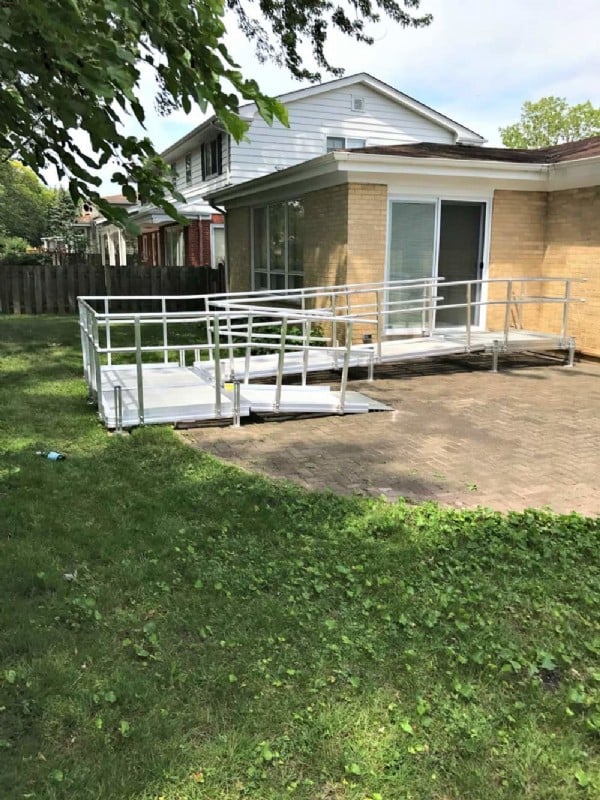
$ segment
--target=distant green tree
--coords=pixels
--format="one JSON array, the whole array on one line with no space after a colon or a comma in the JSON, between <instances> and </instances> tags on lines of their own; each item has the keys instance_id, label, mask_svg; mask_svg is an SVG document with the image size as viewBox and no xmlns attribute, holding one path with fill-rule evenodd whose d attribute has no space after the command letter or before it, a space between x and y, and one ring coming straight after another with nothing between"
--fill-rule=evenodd
<instances>
[{"instance_id":1,"label":"distant green tree","mask_svg":"<svg viewBox=\"0 0 600 800\"><path fill-rule=\"evenodd\" d=\"M582 139L600 134L600 108L594 108L590 101L576 105L569 105L565 98L550 96L541 98L538 102L527 101L522 105L521 122L499 129L503 144L512 148L539 148Z\"/></svg>"},{"instance_id":2,"label":"distant green tree","mask_svg":"<svg viewBox=\"0 0 600 800\"><path fill-rule=\"evenodd\" d=\"M68 192L61 188L55 192L52 204L49 209L46 231L46 236L55 239L60 248L68 252L85 252L87 245L87 235L76 225L82 212L82 202L75 203Z\"/></svg>"},{"instance_id":3,"label":"distant green tree","mask_svg":"<svg viewBox=\"0 0 600 800\"><path fill-rule=\"evenodd\" d=\"M23 239L32 246L40 245L42 237L45 233L48 222L48 211L54 199L54 192L43 185L31 169L16 161L3 160L0 152L0 225L5 237Z\"/></svg>"}]
</instances>

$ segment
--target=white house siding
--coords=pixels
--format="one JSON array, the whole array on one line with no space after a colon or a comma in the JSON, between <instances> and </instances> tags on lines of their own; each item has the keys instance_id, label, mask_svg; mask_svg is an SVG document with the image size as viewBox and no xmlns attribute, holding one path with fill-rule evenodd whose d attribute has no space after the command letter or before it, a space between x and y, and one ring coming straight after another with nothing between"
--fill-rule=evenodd
<instances>
[{"instance_id":1,"label":"white house siding","mask_svg":"<svg viewBox=\"0 0 600 800\"><path fill-rule=\"evenodd\" d=\"M223 131L221 144L222 148L222 174L203 182L202 178L201 155L201 143L195 144L190 151L192 158L192 179L190 184L186 183L185 155L172 162L176 167L177 171L176 189L186 196L197 196L201 187L203 195L224 187L229 184L229 148L228 143L229 135Z\"/></svg>"},{"instance_id":2,"label":"white house siding","mask_svg":"<svg viewBox=\"0 0 600 800\"><path fill-rule=\"evenodd\" d=\"M297 164L326 153L326 136L341 136L365 139L367 145L384 145L425 141L444 143L455 143L453 132L402 106L363 84L322 93L314 97L297 100L288 105L290 129L276 123L271 127L256 115L249 132L250 141L231 142L231 157L232 163L230 182L235 184ZM352 97L361 97L364 101L364 112L352 111Z\"/></svg>"}]
</instances>

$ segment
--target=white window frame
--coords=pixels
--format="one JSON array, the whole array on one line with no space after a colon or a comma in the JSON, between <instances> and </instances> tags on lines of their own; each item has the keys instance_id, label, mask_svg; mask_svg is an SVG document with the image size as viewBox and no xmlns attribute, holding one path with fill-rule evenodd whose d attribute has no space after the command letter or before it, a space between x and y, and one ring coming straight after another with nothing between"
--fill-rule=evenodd
<instances>
[{"instance_id":1,"label":"white window frame","mask_svg":"<svg viewBox=\"0 0 600 800\"><path fill-rule=\"evenodd\" d=\"M335 134L331 133L326 135L325 144L325 149L327 153L334 152L339 149L351 149L348 144L348 142L353 141L357 142L358 140L364 144L359 145L354 145L354 147L367 147L367 139L359 136L350 136L343 134ZM345 142L342 147L329 148L328 143L330 139L341 139Z\"/></svg>"},{"instance_id":2,"label":"white window frame","mask_svg":"<svg viewBox=\"0 0 600 800\"><path fill-rule=\"evenodd\" d=\"M286 200L276 201L263 205L252 207L251 211L250 240L251 253L252 289L258 291L274 291L271 286L271 277L269 235L269 206L283 204L286 210L284 216L284 271L272 273L278 275L284 275L284 290L299 288L290 286L290 276L302 277L302 286L304 286L304 262L301 271L289 269L289 221L288 208L290 203L297 201L303 203L303 198L292 198ZM255 226L254 221L255 211L260 210L265 211L267 249L266 254L267 264L265 269L256 269L255 260ZM267 284L266 288L257 286L256 275L257 271L261 274L266 274Z\"/></svg>"},{"instance_id":3,"label":"white window frame","mask_svg":"<svg viewBox=\"0 0 600 800\"><path fill-rule=\"evenodd\" d=\"M186 260L184 231L182 226L170 226L165 229L165 264L168 266L184 266ZM168 239L172 238L177 237L177 241L174 243L175 251L175 256L174 261L177 263L169 263L168 252Z\"/></svg>"},{"instance_id":4,"label":"white window frame","mask_svg":"<svg viewBox=\"0 0 600 800\"><path fill-rule=\"evenodd\" d=\"M479 278L484 281L489 277L489 259L491 235L492 203L492 197L488 196L462 194L445 193L437 195L412 195L392 194L388 196L387 215L385 270L386 281L390 280L390 268L392 203L397 202L435 204L434 247L432 269L432 277L437 279L439 266L439 249L442 202L447 201L478 203L483 205L485 210L485 219L483 229L480 233L483 237L482 255L483 269ZM488 287L484 282L479 300L481 303L478 324L472 326L472 331L486 331ZM415 333L415 329L408 327L385 328L387 334ZM387 306L387 292L385 302Z\"/></svg>"},{"instance_id":5,"label":"white window frame","mask_svg":"<svg viewBox=\"0 0 600 800\"><path fill-rule=\"evenodd\" d=\"M222 174L222 168L223 154L222 150L219 159L219 148L223 148L223 138L218 135L212 139L203 143L202 155L204 160L202 167L204 176L204 180L209 180ZM219 161L221 161L221 172L219 172Z\"/></svg>"},{"instance_id":6,"label":"white window frame","mask_svg":"<svg viewBox=\"0 0 600 800\"><path fill-rule=\"evenodd\" d=\"M191 152L185 155L185 182L186 186L191 185L192 181L192 154Z\"/></svg>"},{"instance_id":7,"label":"white window frame","mask_svg":"<svg viewBox=\"0 0 600 800\"><path fill-rule=\"evenodd\" d=\"M218 265L216 260L215 243L215 233L216 229L224 231L226 226L222 223L211 223L210 230L210 240L211 262L211 268L216 269ZM224 262L225 260L225 253L224 255Z\"/></svg>"}]
</instances>

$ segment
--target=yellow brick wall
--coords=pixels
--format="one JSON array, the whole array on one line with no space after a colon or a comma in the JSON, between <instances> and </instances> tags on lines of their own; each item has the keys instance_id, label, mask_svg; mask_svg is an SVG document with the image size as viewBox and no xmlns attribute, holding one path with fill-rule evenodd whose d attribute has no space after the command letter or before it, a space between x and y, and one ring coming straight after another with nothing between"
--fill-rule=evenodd
<instances>
[{"instance_id":1,"label":"yellow brick wall","mask_svg":"<svg viewBox=\"0 0 600 800\"><path fill-rule=\"evenodd\" d=\"M489 267L489 278L504 278L520 276L541 276L545 249L547 206L547 192L529 192L501 190L494 192L492 218ZM504 326L504 307L491 305L487 309L487 327L492 330L502 330ZM525 328L536 329L539 322L538 307L533 306L522 306L522 321ZM489 287L488 300L505 300L508 286L504 283L491 283ZM535 284L531 283L523 287L523 291L530 294L537 291ZM517 323L514 309L511 313L511 324ZM513 295L520 293L520 287L515 285Z\"/></svg>"},{"instance_id":2,"label":"yellow brick wall","mask_svg":"<svg viewBox=\"0 0 600 800\"><path fill-rule=\"evenodd\" d=\"M587 279L587 283L573 283L571 295L585 298L585 303L571 305L567 333L576 337L577 349L594 356L600 356L600 186L549 193L548 199L547 242L542 271L544 275ZM540 320L541 329L560 332L561 324L561 308L547 308L543 310ZM558 293L559 284L548 284L545 289Z\"/></svg>"},{"instance_id":3,"label":"yellow brick wall","mask_svg":"<svg viewBox=\"0 0 600 800\"><path fill-rule=\"evenodd\" d=\"M351 284L380 282L385 279L386 267L386 248L388 192L387 185L377 184L350 184L348 188L348 255L347 282ZM354 304L364 306L354 309L355 313L373 313L376 309L376 294L371 291L364 294L354 296ZM354 324L353 333L353 341L361 341L366 332L376 336L376 327L368 324Z\"/></svg>"},{"instance_id":4,"label":"yellow brick wall","mask_svg":"<svg viewBox=\"0 0 600 800\"><path fill-rule=\"evenodd\" d=\"M348 185L341 185L309 193L303 197L304 209L304 286L323 286L347 283L347 249Z\"/></svg>"},{"instance_id":5,"label":"yellow brick wall","mask_svg":"<svg viewBox=\"0 0 600 800\"><path fill-rule=\"evenodd\" d=\"M248 207L237 209L228 210L226 220L227 253L229 280L229 291L235 292L240 291L247 291L251 289L251 262L250 211Z\"/></svg>"}]
</instances>

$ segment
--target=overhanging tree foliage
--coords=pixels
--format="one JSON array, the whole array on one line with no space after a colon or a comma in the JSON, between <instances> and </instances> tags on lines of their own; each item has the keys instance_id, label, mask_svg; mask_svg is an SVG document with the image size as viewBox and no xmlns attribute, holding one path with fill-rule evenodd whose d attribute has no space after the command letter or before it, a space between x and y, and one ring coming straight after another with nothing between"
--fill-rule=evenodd
<instances>
[{"instance_id":1,"label":"overhanging tree foliage","mask_svg":"<svg viewBox=\"0 0 600 800\"><path fill-rule=\"evenodd\" d=\"M542 98L536 102L527 101L522 105L521 122L499 129L504 146L515 148L534 148L545 147L586 138L600 133L600 108L594 108L590 101L570 106L565 98L550 96Z\"/></svg>"},{"instance_id":2,"label":"overhanging tree foliage","mask_svg":"<svg viewBox=\"0 0 600 800\"><path fill-rule=\"evenodd\" d=\"M126 212L107 205L96 192L101 180L93 172L114 160L117 165L112 178L132 202L137 192L172 215L176 211L166 198L173 193L172 177L147 137L137 138L123 134L121 120L128 114L144 124L144 110L139 98L142 65L152 70L159 81L158 106L166 112L177 106L188 112L196 102L203 110L210 106L237 141L247 128L237 114L240 100L254 101L264 119L286 121L285 108L261 92L256 82L243 76L224 43L226 7L233 11L244 34L255 43L259 59L275 59L297 77L317 79L321 69L337 74L324 53L328 33L334 28L360 41L371 42L366 26L382 13L403 26L419 27L430 23L430 15L415 16L421 0L347 0L345 7L319 0L171 0L0 0L0 147L39 173L52 164L68 182L72 199L90 198L108 218L126 220ZM306 41L311 47L318 70L305 68L298 49Z\"/></svg>"}]
</instances>

